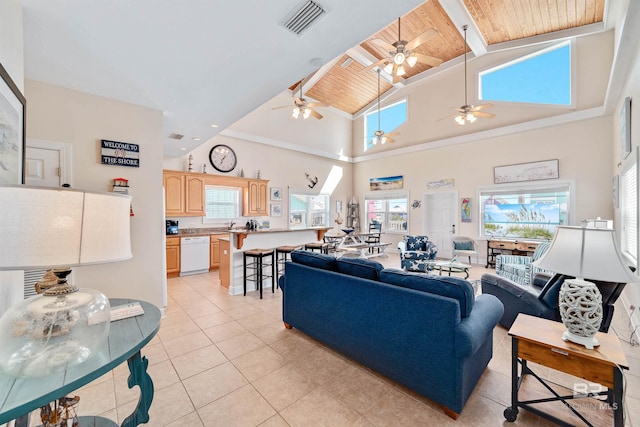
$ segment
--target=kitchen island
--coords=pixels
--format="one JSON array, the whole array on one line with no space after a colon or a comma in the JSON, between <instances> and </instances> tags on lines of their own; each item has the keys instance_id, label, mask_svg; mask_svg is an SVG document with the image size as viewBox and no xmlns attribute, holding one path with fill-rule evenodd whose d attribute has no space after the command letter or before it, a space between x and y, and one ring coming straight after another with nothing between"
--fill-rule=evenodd
<instances>
[{"instance_id":1,"label":"kitchen island","mask_svg":"<svg viewBox=\"0 0 640 427\"><path fill-rule=\"evenodd\" d=\"M229 268L228 272L229 276L227 281L221 277L221 282L229 283L229 293L232 295L238 295L243 293L243 280L244 276L243 265L243 251L251 249L274 249L279 246L288 245L303 245L307 243L321 241L324 235L331 228L325 227L321 228L313 227L315 228L297 229L261 229L254 231L249 231L245 229L237 229L229 231L230 235L230 239L229 252L226 254L221 250L221 257L229 257L228 262ZM256 290L254 283L249 283L247 292ZM265 282L265 291L270 287L270 283L267 279ZM221 264L226 261L221 259Z\"/></svg>"}]
</instances>

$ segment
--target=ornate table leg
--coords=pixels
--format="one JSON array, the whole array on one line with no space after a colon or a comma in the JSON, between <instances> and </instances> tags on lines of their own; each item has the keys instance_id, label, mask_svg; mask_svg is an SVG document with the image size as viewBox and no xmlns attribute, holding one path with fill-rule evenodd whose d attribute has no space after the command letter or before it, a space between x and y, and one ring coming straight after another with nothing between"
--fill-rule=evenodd
<instances>
[{"instance_id":1,"label":"ornate table leg","mask_svg":"<svg viewBox=\"0 0 640 427\"><path fill-rule=\"evenodd\" d=\"M146 357L141 357L139 350L137 353L127 360L130 373L128 380L128 385L131 389L134 385L138 385L140 389L140 396L138 404L134 412L125 419L120 427L135 427L142 423L147 423L149 419L148 411L153 400L154 392L154 387L151 377L147 374L148 360Z\"/></svg>"}]
</instances>

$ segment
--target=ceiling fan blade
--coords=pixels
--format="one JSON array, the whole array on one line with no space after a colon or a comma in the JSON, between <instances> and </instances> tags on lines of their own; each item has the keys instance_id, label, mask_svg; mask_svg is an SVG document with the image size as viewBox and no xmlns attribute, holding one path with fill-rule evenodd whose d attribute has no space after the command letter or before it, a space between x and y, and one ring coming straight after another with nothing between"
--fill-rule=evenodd
<instances>
[{"instance_id":1,"label":"ceiling fan blade","mask_svg":"<svg viewBox=\"0 0 640 427\"><path fill-rule=\"evenodd\" d=\"M319 120L323 118L323 116L321 114L314 110L310 108L309 107L310 114L314 117Z\"/></svg>"},{"instance_id":2,"label":"ceiling fan blade","mask_svg":"<svg viewBox=\"0 0 640 427\"><path fill-rule=\"evenodd\" d=\"M284 109L285 108L292 109L292 106L290 105L285 106L273 107L272 110Z\"/></svg>"},{"instance_id":3,"label":"ceiling fan blade","mask_svg":"<svg viewBox=\"0 0 640 427\"><path fill-rule=\"evenodd\" d=\"M392 138L391 138L387 135L385 135L386 139L386 142L393 143L396 141Z\"/></svg>"},{"instance_id":4,"label":"ceiling fan blade","mask_svg":"<svg viewBox=\"0 0 640 427\"><path fill-rule=\"evenodd\" d=\"M398 132L391 132L383 134L386 136L397 135L399 136L401 134Z\"/></svg>"},{"instance_id":5,"label":"ceiling fan blade","mask_svg":"<svg viewBox=\"0 0 640 427\"><path fill-rule=\"evenodd\" d=\"M441 121L452 118L453 117L455 117L459 115L460 114L451 114L453 115L448 115L444 117L438 119L435 121Z\"/></svg>"},{"instance_id":6,"label":"ceiling fan blade","mask_svg":"<svg viewBox=\"0 0 640 427\"><path fill-rule=\"evenodd\" d=\"M381 39L375 39L371 40L371 42L388 51L395 51L396 49L393 45Z\"/></svg>"},{"instance_id":7,"label":"ceiling fan blade","mask_svg":"<svg viewBox=\"0 0 640 427\"><path fill-rule=\"evenodd\" d=\"M479 111L475 111L471 113L476 117L489 118L494 118L496 114L484 112Z\"/></svg>"},{"instance_id":8,"label":"ceiling fan blade","mask_svg":"<svg viewBox=\"0 0 640 427\"><path fill-rule=\"evenodd\" d=\"M405 46L405 49L412 50L420 45L424 43L439 33L434 29L432 28L419 35L415 38L407 43Z\"/></svg>"},{"instance_id":9,"label":"ceiling fan blade","mask_svg":"<svg viewBox=\"0 0 640 427\"><path fill-rule=\"evenodd\" d=\"M418 53L412 53L413 56L416 56L419 62L424 64L429 65L432 67L436 67L440 65L443 62L442 59L436 58L431 56L425 55Z\"/></svg>"},{"instance_id":10,"label":"ceiling fan blade","mask_svg":"<svg viewBox=\"0 0 640 427\"><path fill-rule=\"evenodd\" d=\"M322 102L310 102L312 103L307 103L307 107L329 107L330 105L326 103Z\"/></svg>"},{"instance_id":11,"label":"ceiling fan blade","mask_svg":"<svg viewBox=\"0 0 640 427\"><path fill-rule=\"evenodd\" d=\"M391 62L391 58L384 58L375 62L359 71L359 73L364 73L362 72L368 71L378 66L384 65L385 64L389 62Z\"/></svg>"},{"instance_id":12,"label":"ceiling fan blade","mask_svg":"<svg viewBox=\"0 0 640 427\"><path fill-rule=\"evenodd\" d=\"M492 108L493 106L493 104L491 103L487 103L485 104L484 104L472 107L471 110L472 111L477 111L486 108Z\"/></svg>"},{"instance_id":13,"label":"ceiling fan blade","mask_svg":"<svg viewBox=\"0 0 640 427\"><path fill-rule=\"evenodd\" d=\"M294 96L293 98L296 105L300 105L304 102L302 98L296 97Z\"/></svg>"}]
</instances>

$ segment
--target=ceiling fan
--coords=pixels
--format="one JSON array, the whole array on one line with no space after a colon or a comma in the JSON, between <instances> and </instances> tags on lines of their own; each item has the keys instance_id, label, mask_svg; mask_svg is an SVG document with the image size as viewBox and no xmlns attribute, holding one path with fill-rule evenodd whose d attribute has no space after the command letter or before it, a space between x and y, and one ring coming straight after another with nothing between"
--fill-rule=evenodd
<instances>
[{"instance_id":1,"label":"ceiling fan","mask_svg":"<svg viewBox=\"0 0 640 427\"><path fill-rule=\"evenodd\" d=\"M469 105L467 98L467 32L468 26L464 25L463 27L465 43L464 58L464 80L465 102L463 106L457 108L458 113L454 115L456 123L461 126L465 125L467 122L471 123L475 122L477 118L491 118L495 117L495 114L481 111L480 110L493 107L492 103L481 104L477 106Z\"/></svg>"},{"instance_id":2,"label":"ceiling fan","mask_svg":"<svg viewBox=\"0 0 640 427\"><path fill-rule=\"evenodd\" d=\"M300 97L293 97L294 103L293 107L292 112L290 119L296 119L300 117L306 119L312 116L319 120L323 118L323 115L317 112L314 108L321 107L329 107L329 104L321 102L307 102L303 96L303 92L302 88L304 83L307 79L304 79L299 82ZM289 104L288 106L284 106L276 107L272 108L272 110L287 108L292 108Z\"/></svg>"},{"instance_id":3,"label":"ceiling fan","mask_svg":"<svg viewBox=\"0 0 640 427\"><path fill-rule=\"evenodd\" d=\"M377 82L378 92L377 102L378 116L378 130L375 131L372 137L371 144L375 145L379 143L382 144L388 142L392 143L396 141L391 137L400 134L397 132L386 133L382 130L380 130L381 126L380 125L380 75L381 71L379 67L377 70L378 78Z\"/></svg>"},{"instance_id":4,"label":"ceiling fan","mask_svg":"<svg viewBox=\"0 0 640 427\"><path fill-rule=\"evenodd\" d=\"M422 33L412 40L407 42L401 39L400 30L400 18L398 18L398 40L391 44L381 39L375 39L371 41L389 52L389 56L382 59L370 65L363 70L368 70L378 66L384 65L384 71L388 74L393 76L393 83L397 83L406 72L405 66L413 67L418 62L420 62L435 67L442 63L441 59L415 52L416 48L438 34L436 30L430 29Z\"/></svg>"}]
</instances>

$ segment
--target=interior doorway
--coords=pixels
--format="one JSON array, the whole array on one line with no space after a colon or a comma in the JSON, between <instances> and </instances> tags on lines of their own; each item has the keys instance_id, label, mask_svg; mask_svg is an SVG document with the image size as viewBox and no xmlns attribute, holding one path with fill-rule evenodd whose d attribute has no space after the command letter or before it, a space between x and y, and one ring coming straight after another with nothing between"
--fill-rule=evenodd
<instances>
[{"instance_id":1,"label":"interior doorway","mask_svg":"<svg viewBox=\"0 0 640 427\"><path fill-rule=\"evenodd\" d=\"M71 144L50 141L27 139L26 143L25 162L25 184L34 186L59 187L65 184L71 185Z\"/></svg>"},{"instance_id":2,"label":"interior doorway","mask_svg":"<svg viewBox=\"0 0 640 427\"><path fill-rule=\"evenodd\" d=\"M424 194L424 232L438 247L437 258L451 259L453 256L451 238L456 235L458 208L457 204L458 196L457 191L446 192L428 193Z\"/></svg>"}]
</instances>

